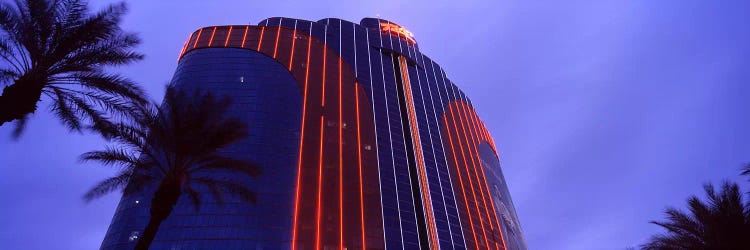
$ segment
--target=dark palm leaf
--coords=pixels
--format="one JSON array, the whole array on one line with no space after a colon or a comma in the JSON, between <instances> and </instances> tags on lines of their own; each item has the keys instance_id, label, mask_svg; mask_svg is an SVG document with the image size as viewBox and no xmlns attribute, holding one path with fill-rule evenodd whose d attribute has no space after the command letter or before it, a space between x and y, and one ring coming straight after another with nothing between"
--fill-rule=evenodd
<instances>
[{"instance_id":1,"label":"dark palm leaf","mask_svg":"<svg viewBox=\"0 0 750 250\"><path fill-rule=\"evenodd\" d=\"M737 184L726 182L722 185L721 192L717 192L711 184L704 185L704 189L708 198L706 202L701 201L698 197L693 196L688 199L689 213L672 208L666 209L667 220L662 222L650 222L664 228L667 232L652 237L647 243L642 246L643 249L750 249L750 218L748 214L750 208L743 200Z\"/></svg>"},{"instance_id":2,"label":"dark palm leaf","mask_svg":"<svg viewBox=\"0 0 750 250\"><path fill-rule=\"evenodd\" d=\"M161 223L169 214L181 196L185 195L197 211L205 197L211 197L216 203L221 204L230 196L245 202L256 202L257 198L255 193L245 185L248 177L257 177L262 171L253 163L229 156L221 151L247 137L249 128L240 120L228 115L231 100L200 91L188 93L169 86L162 104L142 104L135 107L131 120L110 125L111 136L117 146L86 153L81 156L81 161L95 161L106 165L120 168L120 173L116 176L101 182L84 196L87 201L116 190L121 190L126 194L148 190L146 187L157 187L151 202L151 215L153 223ZM152 240L158 225L149 224L140 240L146 242ZM81 104L74 101L72 105L79 109ZM139 242L140 249L149 244Z\"/></svg>"},{"instance_id":3,"label":"dark palm leaf","mask_svg":"<svg viewBox=\"0 0 750 250\"><path fill-rule=\"evenodd\" d=\"M81 0L27 0L0 3L0 59L5 62L0 67L0 86L5 86L0 97L0 126L7 122L18 120L14 138L20 134L29 115L36 111L38 103L44 94L51 99L50 108L70 130L77 131L87 128L101 133L105 136L112 136L112 120L121 119L131 114L135 106L146 102L143 92L138 85L119 75L105 72L105 67L127 65L144 57L132 49L141 42L136 35L121 30L120 22L127 9L124 3L112 5L95 13L90 13L86 2Z\"/></svg>"}]
</instances>

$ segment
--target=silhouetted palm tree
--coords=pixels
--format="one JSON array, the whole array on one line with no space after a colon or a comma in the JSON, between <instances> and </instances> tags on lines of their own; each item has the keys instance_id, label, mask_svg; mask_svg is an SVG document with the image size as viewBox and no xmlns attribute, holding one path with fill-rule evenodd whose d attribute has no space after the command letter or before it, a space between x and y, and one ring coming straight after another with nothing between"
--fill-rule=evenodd
<instances>
[{"instance_id":1,"label":"silhouetted palm tree","mask_svg":"<svg viewBox=\"0 0 750 250\"><path fill-rule=\"evenodd\" d=\"M241 120L228 116L228 109L231 101L227 98L218 98L211 94L197 91L190 95L170 85L167 89L164 101L161 105L140 105L134 122L117 124L113 138L118 145L99 151L87 152L81 156L83 161L94 161L123 168L117 175L99 183L83 197L88 201L116 190L122 190L124 195L145 190L144 186L155 188L150 209L150 220L137 244L135 249L148 249L155 236L160 225L169 215L181 196L186 195L197 210L201 203L201 190L207 191L219 204L223 203L223 194L230 194L249 202L255 202L256 198L255 193L244 185L239 178L222 178L220 174L242 175L254 177L260 174L260 169L248 161L230 157L219 151L248 136L247 127Z\"/></svg>"},{"instance_id":2,"label":"silhouetted palm tree","mask_svg":"<svg viewBox=\"0 0 750 250\"><path fill-rule=\"evenodd\" d=\"M664 234L654 236L641 248L645 249L750 249L750 204L744 202L737 183L724 182L720 193L716 193L712 185L706 184L704 188L708 198L706 203L693 196L688 199L689 213L685 213L673 208L666 209L667 221L661 222L652 221L651 223L658 225L668 231Z\"/></svg>"},{"instance_id":3,"label":"silhouetted palm tree","mask_svg":"<svg viewBox=\"0 0 750 250\"><path fill-rule=\"evenodd\" d=\"M18 119L14 133L16 139L23 130L28 115L34 113L43 94L51 99L51 110L70 130L77 131L89 127L105 134L111 124L108 115L126 115L132 111L132 102L145 102L144 94L137 85L120 75L105 72L105 67L124 65L142 59L142 55L131 50L141 42L136 35L122 31L119 25L121 18L127 9L124 3L113 5L93 14L89 13L86 2L79 0L16 0L14 5L7 2L0 3L0 86L6 85L0 97L0 125Z\"/></svg>"}]
</instances>

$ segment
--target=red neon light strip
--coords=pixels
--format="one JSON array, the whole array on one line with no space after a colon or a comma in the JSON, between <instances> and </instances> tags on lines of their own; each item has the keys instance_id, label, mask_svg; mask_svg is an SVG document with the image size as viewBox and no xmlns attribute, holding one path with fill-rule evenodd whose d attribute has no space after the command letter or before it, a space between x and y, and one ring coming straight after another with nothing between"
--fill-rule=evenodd
<instances>
[{"instance_id":1,"label":"red neon light strip","mask_svg":"<svg viewBox=\"0 0 750 250\"><path fill-rule=\"evenodd\" d=\"M208 46L211 47L217 27L215 26L214 25L213 29L209 42Z\"/></svg>"},{"instance_id":2,"label":"red neon light strip","mask_svg":"<svg viewBox=\"0 0 750 250\"><path fill-rule=\"evenodd\" d=\"M479 218L480 224L481 229L486 246L489 247L489 243L487 239L486 232L480 209L478 205L479 201L476 196L476 191L475 186L471 178L471 174L469 172L467 158L464 152L463 146L460 138L458 138L458 142L459 146L467 173L467 178L469 181L472 188L471 192L475 202L474 203L478 218ZM453 124L458 132L458 126L455 119L455 115L457 115L457 111L456 114L451 116ZM453 106L448 105L452 115L454 114L453 110ZM461 137L459 136L466 131L462 129L461 133L457 133L457 137ZM478 241L477 244L478 246Z\"/></svg>"},{"instance_id":3,"label":"red neon light strip","mask_svg":"<svg viewBox=\"0 0 750 250\"><path fill-rule=\"evenodd\" d=\"M261 26L261 33L259 39L259 40L256 51L260 52L261 47L263 40L265 28L265 26Z\"/></svg>"},{"instance_id":4,"label":"red neon light strip","mask_svg":"<svg viewBox=\"0 0 750 250\"><path fill-rule=\"evenodd\" d=\"M316 226L316 242L315 249L320 249L321 247L320 241L321 231L321 216L322 208L321 210L322 196L322 189L323 155L324 129L324 117L325 116L321 115L320 120L320 133L319 156L319 162L318 181L317 190L318 188L317 199L317 203Z\"/></svg>"},{"instance_id":5,"label":"red neon light strip","mask_svg":"<svg viewBox=\"0 0 750 250\"><path fill-rule=\"evenodd\" d=\"M278 45L279 41L279 38L281 30L281 26L278 26L276 38L274 48L273 58L276 58L277 54Z\"/></svg>"},{"instance_id":6,"label":"red neon light strip","mask_svg":"<svg viewBox=\"0 0 750 250\"><path fill-rule=\"evenodd\" d=\"M472 155L472 162L476 161L475 169L476 177L478 183L482 194L482 201L485 207L485 213L487 214L487 218L492 230L494 230L494 226L492 222L495 222L498 228L500 227L490 195L490 193L482 165L478 150L479 141L477 139L474 132L475 130L474 124L469 116L469 111L465 103L459 103L464 119L463 123L465 123L467 127L467 136L471 138L469 145L470 155ZM492 214L488 213L491 205L493 210ZM497 242L495 242L496 248L500 248ZM490 206L486 204L489 202ZM485 193L485 187L487 192ZM495 221L492 220L493 217Z\"/></svg>"},{"instance_id":7,"label":"red neon light strip","mask_svg":"<svg viewBox=\"0 0 750 250\"><path fill-rule=\"evenodd\" d=\"M399 58L399 63L401 70L402 83L404 88L408 109L408 115L415 154L417 159L417 165L421 192L423 203L425 207L425 214L427 218L428 234L432 247L439 247L434 219L434 215L431 202L431 199L428 188L427 179L423 154L421 147L421 142L418 128L416 124L417 120L409 78L408 74L408 70L405 57L401 56Z\"/></svg>"},{"instance_id":8,"label":"red neon light strip","mask_svg":"<svg viewBox=\"0 0 750 250\"><path fill-rule=\"evenodd\" d=\"M249 27L250 26L245 26L245 29L241 45L242 49L243 48L245 47L246 40Z\"/></svg>"},{"instance_id":9,"label":"red neon light strip","mask_svg":"<svg viewBox=\"0 0 750 250\"><path fill-rule=\"evenodd\" d=\"M199 31L195 41L193 45L193 49L194 48L196 47L202 33L203 29L202 27Z\"/></svg>"},{"instance_id":10,"label":"red neon light strip","mask_svg":"<svg viewBox=\"0 0 750 250\"><path fill-rule=\"evenodd\" d=\"M226 48L228 45L228 44L231 34L233 27L234 26L229 26L229 31L228 31L224 45Z\"/></svg>"},{"instance_id":11,"label":"red neon light strip","mask_svg":"<svg viewBox=\"0 0 750 250\"><path fill-rule=\"evenodd\" d=\"M468 204L468 200L467 200L460 168L458 161L458 155L456 154L451 132L451 127L447 120L447 114L443 114L443 120L446 127L449 143L450 144L456 170L460 184L462 195L466 209L469 220L470 225L472 234L474 240L474 244L478 247L478 242L473 221L471 214L471 210ZM458 136L458 131L459 130L455 129L456 136Z\"/></svg>"},{"instance_id":12,"label":"red neon light strip","mask_svg":"<svg viewBox=\"0 0 750 250\"><path fill-rule=\"evenodd\" d=\"M297 180L295 195L295 206L293 224L292 246L292 250L296 250L296 245L297 227L299 206L300 196L300 189L302 172L302 159L304 135L304 131L306 119L306 103L308 91L309 67L306 68L304 87L303 101L302 120L301 132L299 150ZM311 44L312 38L308 37L307 61L307 65L309 65L310 58Z\"/></svg>"},{"instance_id":13,"label":"red neon light strip","mask_svg":"<svg viewBox=\"0 0 750 250\"><path fill-rule=\"evenodd\" d=\"M294 59L295 46L297 38L296 33L297 33L297 29L295 29L293 30L292 43L291 52L289 66L289 70L291 70Z\"/></svg>"},{"instance_id":14,"label":"red neon light strip","mask_svg":"<svg viewBox=\"0 0 750 250\"><path fill-rule=\"evenodd\" d=\"M490 196L488 200L491 205L492 210L498 230L497 231L500 236L503 247L503 249L507 249L502 231L502 229L495 207L484 171L483 168L481 172L482 174L482 178L484 182L487 191L487 195ZM475 152L477 156L477 159L481 162L479 153L478 148L481 142L478 137L479 129L480 131L478 120L477 122L478 117L476 112L468 112L470 117L469 121L476 141L475 148ZM462 105L470 111L474 111L470 107L466 107L468 105Z\"/></svg>"},{"instance_id":15,"label":"red neon light strip","mask_svg":"<svg viewBox=\"0 0 750 250\"><path fill-rule=\"evenodd\" d=\"M191 36L184 44L182 48L178 57L178 61L182 56L183 54L184 56L184 54L189 42L192 38L192 33Z\"/></svg>"},{"instance_id":16,"label":"red neon light strip","mask_svg":"<svg viewBox=\"0 0 750 250\"><path fill-rule=\"evenodd\" d=\"M479 188L482 200L482 205L484 203L485 213L489 223L492 217L490 216L486 200L488 199L484 191L481 187L483 183L479 177L479 168L481 168L481 162L477 162L478 155L474 155L475 152L478 152L475 147L475 143L469 122L467 113L466 109L466 105L461 105L464 103L457 103L457 107L458 111L459 119L463 130L468 152L471 157L471 161L474 171L475 175L475 179ZM490 225L491 230L494 230L494 226L491 222Z\"/></svg>"},{"instance_id":17,"label":"red neon light strip","mask_svg":"<svg viewBox=\"0 0 750 250\"><path fill-rule=\"evenodd\" d=\"M322 77L322 91L321 106L325 106L325 96L326 76L326 71L327 51L327 45L324 45L323 58Z\"/></svg>"},{"instance_id":18,"label":"red neon light strip","mask_svg":"<svg viewBox=\"0 0 750 250\"><path fill-rule=\"evenodd\" d=\"M477 143L472 132L468 116L468 111L466 110L467 104L459 102L457 105L459 116L459 120L463 129L465 130L464 136L467 143L467 149L470 156L476 182L481 195L481 199L485 212L486 218L491 230L494 230L495 226L492 222L492 218L498 219L492 216L489 211L490 207L486 204L488 203L492 204L489 197L489 188L485 194L485 188L487 186L477 148L476 149ZM495 241L496 248L499 248L499 244ZM481 172L481 178L479 177Z\"/></svg>"},{"instance_id":19,"label":"red neon light strip","mask_svg":"<svg viewBox=\"0 0 750 250\"><path fill-rule=\"evenodd\" d=\"M361 140L360 131L360 123L359 100L359 93L358 89L359 87L359 83L355 83L355 101L356 115L357 137L357 142L358 164L359 172L360 210L361 229L362 237L362 249L366 249L365 224L364 215L363 194L363 188L362 165Z\"/></svg>"},{"instance_id":20,"label":"red neon light strip","mask_svg":"<svg viewBox=\"0 0 750 250\"><path fill-rule=\"evenodd\" d=\"M340 249L344 249L343 242L343 135L343 126L342 103L342 69L342 61L340 56L338 61L339 79L339 83L338 90L339 88L338 103L339 119L338 123L339 131L339 193L339 241Z\"/></svg>"}]
</instances>

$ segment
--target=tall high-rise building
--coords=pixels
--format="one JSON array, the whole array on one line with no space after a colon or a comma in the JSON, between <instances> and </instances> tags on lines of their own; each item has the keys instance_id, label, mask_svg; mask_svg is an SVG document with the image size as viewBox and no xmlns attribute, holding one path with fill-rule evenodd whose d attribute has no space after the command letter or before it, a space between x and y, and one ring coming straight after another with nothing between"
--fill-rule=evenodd
<instances>
[{"instance_id":1,"label":"tall high-rise building","mask_svg":"<svg viewBox=\"0 0 750 250\"><path fill-rule=\"evenodd\" d=\"M450 81L441 67L421 52L413 34L394 22L373 18L362 19L359 24L333 18L312 21L275 17L261 21L258 25L236 25L204 27L191 34L181 52L172 83L187 89L202 89L233 97L232 113L243 118L249 125L250 137L224 150L228 154L253 160L263 169L263 175L246 184L259 194L256 205L228 200L223 206L206 199L197 212L187 199L180 201L171 215L161 226L152 246L158 249L526 249L521 230L501 169L495 143L466 95ZM102 245L102 249L131 249L148 221L150 193L123 196Z\"/></svg>"}]
</instances>

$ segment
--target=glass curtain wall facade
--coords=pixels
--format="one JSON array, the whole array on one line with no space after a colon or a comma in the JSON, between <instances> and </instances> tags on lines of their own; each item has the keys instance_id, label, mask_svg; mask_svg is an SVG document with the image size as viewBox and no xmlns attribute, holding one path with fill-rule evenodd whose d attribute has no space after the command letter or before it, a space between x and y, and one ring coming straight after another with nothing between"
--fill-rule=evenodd
<instances>
[{"instance_id":1,"label":"glass curtain wall facade","mask_svg":"<svg viewBox=\"0 0 750 250\"><path fill-rule=\"evenodd\" d=\"M420 52L414 35L399 25L382 19L366 18L357 23L331 18L314 21L276 17L263 20L257 25L206 26L191 34L180 53L178 67L171 82L184 88L211 90L234 98L232 112L246 120L250 128L250 137L228 149L226 153L256 161L265 173L247 184L259 193L258 204L230 202L222 207L208 200L197 212L187 200L180 200L173 213L160 228L152 246L159 249L526 249L519 223L502 174L494 141L466 95L449 79L439 65ZM148 194L127 195L122 198L101 249L131 249L148 219Z\"/></svg>"}]
</instances>

